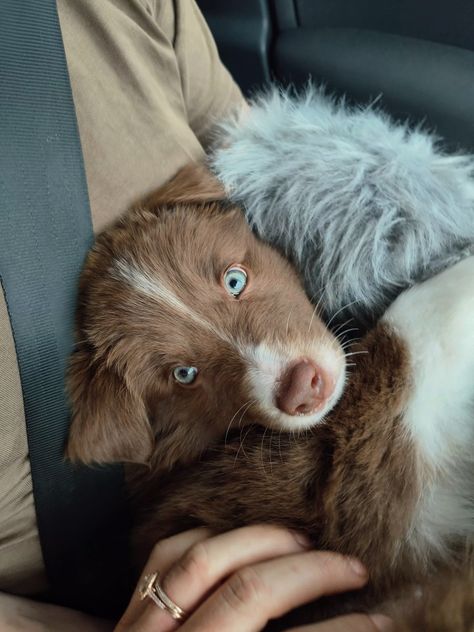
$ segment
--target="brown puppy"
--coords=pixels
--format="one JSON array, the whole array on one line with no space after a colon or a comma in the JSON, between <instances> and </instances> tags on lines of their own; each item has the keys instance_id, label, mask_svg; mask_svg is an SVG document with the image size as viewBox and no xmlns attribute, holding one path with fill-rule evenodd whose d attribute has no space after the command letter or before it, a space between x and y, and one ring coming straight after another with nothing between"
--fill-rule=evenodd
<instances>
[{"instance_id":1,"label":"brown puppy","mask_svg":"<svg viewBox=\"0 0 474 632\"><path fill-rule=\"evenodd\" d=\"M456 565L472 540L474 520L472 497L473 472L470 446L474 435L474 323L474 257L401 295L355 353L363 352L338 404L344 381L344 355L337 341L318 320L292 269L275 251L254 239L237 208L228 208L217 185L205 175L189 171L101 236L88 259L81 283L78 349L71 365L70 382L74 413L68 455L84 462L122 460L152 463L152 471L177 465L173 472L147 487L150 504L158 504L136 536L143 556L161 536L197 523L221 530L256 521L276 522L309 532L316 546L359 556L370 570L372 594L378 599L411 582L425 581L433 572ZM268 434L268 430L311 429L297 439L289 433ZM243 446L238 416L250 425Z\"/></svg>"},{"instance_id":2,"label":"brown puppy","mask_svg":"<svg viewBox=\"0 0 474 632\"><path fill-rule=\"evenodd\" d=\"M240 209L228 205L219 184L202 168L189 167L98 238L86 262L80 285L77 346L70 368L69 381L73 418L67 456L87 463L121 461L149 463L160 469L196 459L200 453L234 426L242 426L250 419L273 429L294 432L316 425L338 400L345 382L345 355L337 340L322 323L305 294L296 273L283 257L253 236Z\"/></svg>"}]
</instances>

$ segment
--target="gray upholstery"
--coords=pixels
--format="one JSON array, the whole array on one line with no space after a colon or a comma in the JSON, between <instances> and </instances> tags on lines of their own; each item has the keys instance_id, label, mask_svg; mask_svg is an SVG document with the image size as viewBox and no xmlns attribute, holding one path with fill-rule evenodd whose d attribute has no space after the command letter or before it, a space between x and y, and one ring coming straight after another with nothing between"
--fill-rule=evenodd
<instances>
[{"instance_id":1,"label":"gray upholstery","mask_svg":"<svg viewBox=\"0 0 474 632\"><path fill-rule=\"evenodd\" d=\"M316 82L321 81L336 92L346 93L356 101L365 102L382 95L381 103L396 117L424 122L427 127L447 139L453 149L461 147L474 151L474 51L412 38L373 31L341 28L321 29L293 29L281 34L276 43L274 51L274 69L277 77L293 81L297 84L304 83L310 74Z\"/></svg>"}]
</instances>

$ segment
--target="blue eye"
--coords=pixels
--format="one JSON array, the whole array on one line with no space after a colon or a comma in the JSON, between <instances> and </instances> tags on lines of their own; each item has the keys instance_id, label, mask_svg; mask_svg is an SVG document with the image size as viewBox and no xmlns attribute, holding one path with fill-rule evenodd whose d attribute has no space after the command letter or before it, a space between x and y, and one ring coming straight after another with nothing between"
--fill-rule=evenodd
<instances>
[{"instance_id":1,"label":"blue eye","mask_svg":"<svg viewBox=\"0 0 474 632\"><path fill-rule=\"evenodd\" d=\"M245 288L247 284L247 273L242 268L235 266L230 266L224 274L224 282L226 290L234 297L238 297L242 293Z\"/></svg>"},{"instance_id":2,"label":"blue eye","mask_svg":"<svg viewBox=\"0 0 474 632\"><path fill-rule=\"evenodd\" d=\"M197 376L198 372L197 367L192 367L178 366L173 371L173 376L176 381L181 384L188 385L194 382Z\"/></svg>"}]
</instances>

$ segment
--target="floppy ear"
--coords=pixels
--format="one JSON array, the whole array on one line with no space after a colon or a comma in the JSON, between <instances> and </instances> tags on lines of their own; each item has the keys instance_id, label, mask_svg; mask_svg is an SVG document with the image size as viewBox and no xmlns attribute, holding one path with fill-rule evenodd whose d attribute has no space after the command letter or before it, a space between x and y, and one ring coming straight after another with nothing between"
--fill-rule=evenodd
<instances>
[{"instance_id":1,"label":"floppy ear","mask_svg":"<svg viewBox=\"0 0 474 632\"><path fill-rule=\"evenodd\" d=\"M221 184L204 165L195 163L185 166L168 182L144 200L143 203L146 207L152 209L163 204L182 203L199 203L225 200L227 196L223 187Z\"/></svg>"},{"instance_id":2,"label":"floppy ear","mask_svg":"<svg viewBox=\"0 0 474 632\"><path fill-rule=\"evenodd\" d=\"M94 361L91 351L84 348L75 352L72 357L68 375L68 383L70 399L72 406L72 419L66 451L66 456L73 461L87 464L123 461L138 463L147 463L153 448L153 436L142 394L134 391L117 372L102 361Z\"/></svg>"}]
</instances>

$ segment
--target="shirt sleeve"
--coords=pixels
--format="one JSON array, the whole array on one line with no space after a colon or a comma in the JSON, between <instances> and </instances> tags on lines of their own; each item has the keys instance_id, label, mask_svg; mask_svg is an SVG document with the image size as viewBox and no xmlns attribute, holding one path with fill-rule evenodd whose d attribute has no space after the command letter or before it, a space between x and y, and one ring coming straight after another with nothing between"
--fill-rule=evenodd
<instances>
[{"instance_id":1,"label":"shirt sleeve","mask_svg":"<svg viewBox=\"0 0 474 632\"><path fill-rule=\"evenodd\" d=\"M210 141L210 132L216 123L245 107L245 100L238 86L220 59L215 42L204 18L194 0L157 0L156 15L161 27L168 31L173 43L182 84L182 88L189 125L205 149Z\"/></svg>"}]
</instances>

